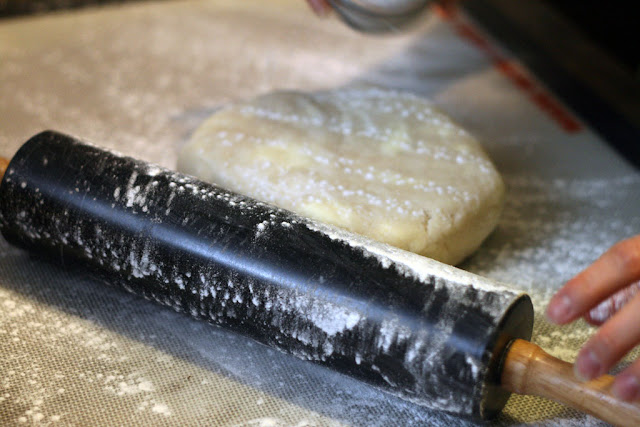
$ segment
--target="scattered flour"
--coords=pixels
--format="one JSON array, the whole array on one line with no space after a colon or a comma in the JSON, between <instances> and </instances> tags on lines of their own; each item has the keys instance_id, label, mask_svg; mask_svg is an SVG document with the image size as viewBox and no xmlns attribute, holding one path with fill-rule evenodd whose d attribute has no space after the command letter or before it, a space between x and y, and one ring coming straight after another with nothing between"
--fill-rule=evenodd
<instances>
[{"instance_id":1,"label":"scattered flour","mask_svg":"<svg viewBox=\"0 0 640 427\"><path fill-rule=\"evenodd\" d=\"M169 408L166 404L160 403L154 403L151 409L153 413L161 414L165 416L169 416L172 414Z\"/></svg>"},{"instance_id":2,"label":"scattered flour","mask_svg":"<svg viewBox=\"0 0 640 427\"><path fill-rule=\"evenodd\" d=\"M625 199L630 194L636 194L640 185L640 176L632 175L608 179L588 179L574 180L560 179L548 180L520 175L512 176L506 175L507 189L507 201L500 224L481 252L467 260L461 267L477 274L495 279L526 291L532 298L536 315L533 340L554 356L570 362L574 361L581 346L585 343L595 330L582 321L566 327L555 326L546 321L543 314L552 295L568 280L587 266L618 241L632 236L640 230L640 216L630 217L614 208L625 204ZM622 301L618 298L604 303L591 313L597 318L605 318ZM627 360L635 358L633 353Z\"/></svg>"}]
</instances>

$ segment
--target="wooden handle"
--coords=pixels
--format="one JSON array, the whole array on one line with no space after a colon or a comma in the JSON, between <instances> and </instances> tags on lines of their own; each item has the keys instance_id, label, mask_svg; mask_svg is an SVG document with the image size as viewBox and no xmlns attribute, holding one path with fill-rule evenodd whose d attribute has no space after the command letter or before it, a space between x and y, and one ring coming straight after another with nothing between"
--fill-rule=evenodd
<instances>
[{"instance_id":1,"label":"wooden handle","mask_svg":"<svg viewBox=\"0 0 640 427\"><path fill-rule=\"evenodd\" d=\"M3 157L0 156L0 181L1 181L7 168L9 164L9 159L7 159Z\"/></svg>"},{"instance_id":2,"label":"wooden handle","mask_svg":"<svg viewBox=\"0 0 640 427\"><path fill-rule=\"evenodd\" d=\"M521 394L533 395L550 399L595 416L614 425L627 426L640 426L640 402L631 403L620 400L613 395L611 388L614 377L609 375L605 375L588 382L582 382L574 376L572 365L548 354L538 346L527 341L518 339L512 343L505 359L501 380L503 388L509 391Z\"/></svg>"}]
</instances>

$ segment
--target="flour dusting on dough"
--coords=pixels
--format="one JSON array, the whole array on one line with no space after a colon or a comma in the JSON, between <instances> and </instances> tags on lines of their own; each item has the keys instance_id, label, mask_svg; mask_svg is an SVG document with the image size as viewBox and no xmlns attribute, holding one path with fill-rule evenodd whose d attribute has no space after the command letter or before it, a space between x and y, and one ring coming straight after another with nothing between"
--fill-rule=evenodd
<instances>
[{"instance_id":1,"label":"flour dusting on dough","mask_svg":"<svg viewBox=\"0 0 640 427\"><path fill-rule=\"evenodd\" d=\"M178 165L180 170L238 192L298 213L446 263L455 264L475 250L496 225L502 206L504 190L502 180L477 140L426 100L407 93L371 88L367 89L346 89L310 94L294 92L277 92L229 106L217 112L196 131L191 141L182 151Z\"/></svg>"}]
</instances>

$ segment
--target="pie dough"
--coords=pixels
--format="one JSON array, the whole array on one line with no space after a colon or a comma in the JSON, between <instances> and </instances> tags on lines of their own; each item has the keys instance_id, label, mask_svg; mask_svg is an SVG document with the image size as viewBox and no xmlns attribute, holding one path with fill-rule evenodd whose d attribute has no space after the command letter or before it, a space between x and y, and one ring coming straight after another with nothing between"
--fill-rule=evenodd
<instances>
[{"instance_id":1,"label":"pie dough","mask_svg":"<svg viewBox=\"0 0 640 427\"><path fill-rule=\"evenodd\" d=\"M496 226L503 204L505 184L476 139L427 101L407 93L368 88L364 89L345 89L311 94L291 91L275 92L221 109L201 125L179 155L178 170L229 189L298 213L449 264L456 264L473 252Z\"/></svg>"}]
</instances>

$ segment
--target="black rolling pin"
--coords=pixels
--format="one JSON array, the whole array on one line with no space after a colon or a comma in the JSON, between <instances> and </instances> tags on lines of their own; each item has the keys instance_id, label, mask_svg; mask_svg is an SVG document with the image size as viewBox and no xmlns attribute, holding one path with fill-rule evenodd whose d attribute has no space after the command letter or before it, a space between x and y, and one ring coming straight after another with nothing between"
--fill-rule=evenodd
<instances>
[{"instance_id":1,"label":"black rolling pin","mask_svg":"<svg viewBox=\"0 0 640 427\"><path fill-rule=\"evenodd\" d=\"M7 167L0 188L0 228L7 242L55 260L79 264L115 285L197 317L247 335L267 345L326 366L427 407L476 419L492 418L502 409L511 391L547 396L618 424L640 424L640 406L617 401L610 392L610 375L587 384L574 380L570 365L549 356L528 341L532 331L533 311L529 296L512 292L478 276L291 213L190 177L83 143L71 137L48 130L33 137L20 148Z\"/></svg>"}]
</instances>

